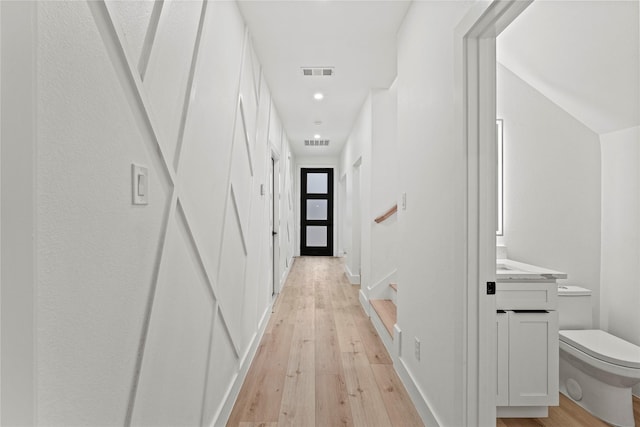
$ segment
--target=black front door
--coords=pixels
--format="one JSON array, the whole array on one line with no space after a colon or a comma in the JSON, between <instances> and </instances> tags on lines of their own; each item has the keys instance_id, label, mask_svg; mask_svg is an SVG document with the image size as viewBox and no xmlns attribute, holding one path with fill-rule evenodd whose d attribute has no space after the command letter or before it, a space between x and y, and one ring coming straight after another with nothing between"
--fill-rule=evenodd
<instances>
[{"instance_id":1,"label":"black front door","mask_svg":"<svg viewBox=\"0 0 640 427\"><path fill-rule=\"evenodd\" d=\"M333 168L301 168L301 255L332 256L333 252Z\"/></svg>"}]
</instances>

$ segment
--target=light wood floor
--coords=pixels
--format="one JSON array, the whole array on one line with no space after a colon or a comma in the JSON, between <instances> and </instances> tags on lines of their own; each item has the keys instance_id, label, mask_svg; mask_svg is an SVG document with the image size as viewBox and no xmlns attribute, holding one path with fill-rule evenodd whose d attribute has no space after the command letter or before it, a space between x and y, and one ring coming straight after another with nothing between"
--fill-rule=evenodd
<instances>
[{"instance_id":1,"label":"light wood floor","mask_svg":"<svg viewBox=\"0 0 640 427\"><path fill-rule=\"evenodd\" d=\"M423 425L403 386L395 373L389 356L358 301L359 287L348 284L339 258L302 257L296 259L288 279L273 309L273 313L227 424L233 427L273 427L284 425L307 427L362 426L419 426ZM602 427L607 426L561 394L560 407L550 407L548 418L532 419L497 419L496 427ZM636 426L640 427L640 399L634 398L634 412Z\"/></svg>"},{"instance_id":2,"label":"light wood floor","mask_svg":"<svg viewBox=\"0 0 640 427\"><path fill-rule=\"evenodd\" d=\"M560 407L549 407L549 418L523 419L497 419L497 427L607 427L610 425L596 418L565 396L560 393ZM633 397L634 418L636 426L640 427L640 399Z\"/></svg>"},{"instance_id":3,"label":"light wood floor","mask_svg":"<svg viewBox=\"0 0 640 427\"><path fill-rule=\"evenodd\" d=\"M560 393L560 406L549 408L549 418L523 419L507 419L505 418L497 420L497 427L608 427L608 424L596 418L582 408L564 395ZM634 396L633 401L634 416L636 426L640 427L640 400Z\"/></svg>"},{"instance_id":4,"label":"light wood floor","mask_svg":"<svg viewBox=\"0 0 640 427\"><path fill-rule=\"evenodd\" d=\"M243 427L257 426L272 427L281 425L304 426L423 426L421 420L393 368L391 359L358 301L359 287L350 285L344 275L343 264L339 258L319 257L302 257L296 259L286 283L274 307L273 313L230 417L228 425Z\"/></svg>"}]
</instances>

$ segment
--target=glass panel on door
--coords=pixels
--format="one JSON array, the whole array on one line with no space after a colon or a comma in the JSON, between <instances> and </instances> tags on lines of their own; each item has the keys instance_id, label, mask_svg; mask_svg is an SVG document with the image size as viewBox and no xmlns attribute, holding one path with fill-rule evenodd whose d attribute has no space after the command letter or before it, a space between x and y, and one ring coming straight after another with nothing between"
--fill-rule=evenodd
<instances>
[{"instance_id":1,"label":"glass panel on door","mask_svg":"<svg viewBox=\"0 0 640 427\"><path fill-rule=\"evenodd\" d=\"M307 213L306 220L327 220L328 216L328 201L320 199L307 199Z\"/></svg>"},{"instance_id":2,"label":"glass panel on door","mask_svg":"<svg viewBox=\"0 0 640 427\"><path fill-rule=\"evenodd\" d=\"M328 190L328 173L307 173L307 194L327 194Z\"/></svg>"},{"instance_id":3,"label":"glass panel on door","mask_svg":"<svg viewBox=\"0 0 640 427\"><path fill-rule=\"evenodd\" d=\"M327 243L327 226L307 226L306 229L307 230L306 237L306 245L309 247L326 247Z\"/></svg>"}]
</instances>

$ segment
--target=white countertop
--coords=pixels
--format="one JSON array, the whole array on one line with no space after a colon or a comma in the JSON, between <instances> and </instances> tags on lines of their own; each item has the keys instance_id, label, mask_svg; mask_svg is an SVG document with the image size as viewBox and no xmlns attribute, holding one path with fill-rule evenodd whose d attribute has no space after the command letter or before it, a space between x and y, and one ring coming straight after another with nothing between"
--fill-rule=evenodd
<instances>
[{"instance_id":1,"label":"white countertop","mask_svg":"<svg viewBox=\"0 0 640 427\"><path fill-rule=\"evenodd\" d=\"M566 279L568 274L556 271L515 261L507 259L497 259L496 279L499 281L502 280L538 280L561 279Z\"/></svg>"}]
</instances>

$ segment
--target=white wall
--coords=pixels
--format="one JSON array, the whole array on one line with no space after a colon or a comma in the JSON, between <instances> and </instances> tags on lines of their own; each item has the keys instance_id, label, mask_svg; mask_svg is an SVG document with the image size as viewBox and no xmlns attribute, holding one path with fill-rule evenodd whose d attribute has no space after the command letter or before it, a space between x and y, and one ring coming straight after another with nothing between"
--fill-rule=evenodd
<instances>
[{"instance_id":1,"label":"white wall","mask_svg":"<svg viewBox=\"0 0 640 427\"><path fill-rule=\"evenodd\" d=\"M503 119L504 173L504 236L500 241L508 247L508 258L568 273L567 282L593 290L593 324L598 325L599 313L600 279L600 146L598 135L499 63L497 69L497 117Z\"/></svg>"},{"instance_id":2,"label":"white wall","mask_svg":"<svg viewBox=\"0 0 640 427\"><path fill-rule=\"evenodd\" d=\"M379 286L383 289L388 286L390 279L394 281L399 259L398 252L398 215L393 215L383 222L375 223L373 219L383 214L397 203L399 195L397 151L397 89L395 83L388 90L382 89L374 90L372 94L372 118L371 163L371 190L369 214L365 218L366 224L371 230L371 246L370 277L369 286Z\"/></svg>"},{"instance_id":3,"label":"white wall","mask_svg":"<svg viewBox=\"0 0 640 427\"><path fill-rule=\"evenodd\" d=\"M352 283L359 283L364 287L370 285L370 273L371 231L368 221L371 190L371 155L372 121L371 115L372 107L372 98L370 94L363 103L362 107L340 156L340 163L341 177L344 176L346 180L345 207L345 246L346 254L345 267L347 275Z\"/></svg>"},{"instance_id":4,"label":"white wall","mask_svg":"<svg viewBox=\"0 0 640 427\"><path fill-rule=\"evenodd\" d=\"M292 229L292 210L284 203L292 188L290 151L265 82L236 2L167 1L163 2L38 2L37 245L37 327L38 425L119 425L126 424L183 425L224 424L271 310L268 195L260 195L261 183L268 189L268 170L273 142L281 152L281 230ZM149 205L131 205L131 163L149 166ZM282 241L281 278L290 264L294 246Z\"/></svg>"},{"instance_id":5,"label":"white wall","mask_svg":"<svg viewBox=\"0 0 640 427\"><path fill-rule=\"evenodd\" d=\"M35 107L35 97L36 85L33 78L37 64L35 58L36 37L32 27L36 14L35 4L31 2L0 2L1 22L1 69L0 73L1 109L1 195L0 206L1 231L0 322L0 381L0 425L32 425L36 423L35 414L36 374L34 368L36 351L35 338L35 299L37 278L35 252L36 248L35 161L36 150Z\"/></svg>"},{"instance_id":6,"label":"white wall","mask_svg":"<svg viewBox=\"0 0 640 427\"><path fill-rule=\"evenodd\" d=\"M395 366L405 381L409 382L416 406L427 424L440 425L462 425L464 412L463 389L463 322L464 315L463 289L465 285L464 212L466 169L463 148L455 123L455 105L461 94L455 91L456 60L454 56L456 39L454 30L475 2L413 2L398 33L398 148L399 190L407 193L407 209L399 211L399 260L398 325L401 330L401 354ZM414 344L416 337L421 343L420 361L414 356Z\"/></svg>"},{"instance_id":7,"label":"white wall","mask_svg":"<svg viewBox=\"0 0 640 427\"><path fill-rule=\"evenodd\" d=\"M345 201L340 210L342 217L346 219L344 223L345 245L348 249L345 266L348 276L357 276L360 269L361 293L364 301L368 300L371 289L377 287L375 294L377 298L385 296L390 280L394 280L397 267L397 214L382 223L376 225L374 218L384 213L396 203L398 192L398 177L396 134L397 112L397 91L394 84L391 89L373 89L365 101L344 148L340 159L344 182ZM364 307L368 311L368 303Z\"/></svg>"},{"instance_id":8,"label":"white wall","mask_svg":"<svg viewBox=\"0 0 640 427\"><path fill-rule=\"evenodd\" d=\"M640 268L640 126L600 135L602 154L602 252L601 277L602 286L601 309L601 326L612 333L640 346Z\"/></svg>"}]
</instances>

